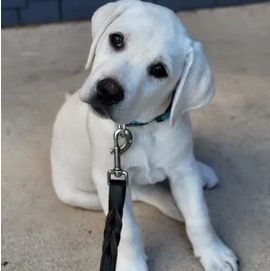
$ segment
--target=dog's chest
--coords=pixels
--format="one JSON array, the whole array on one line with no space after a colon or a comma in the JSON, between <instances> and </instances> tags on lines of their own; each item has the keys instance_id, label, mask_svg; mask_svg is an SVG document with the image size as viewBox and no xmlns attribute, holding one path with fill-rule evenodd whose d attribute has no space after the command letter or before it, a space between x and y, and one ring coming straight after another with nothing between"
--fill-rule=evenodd
<instances>
[{"instance_id":1,"label":"dog's chest","mask_svg":"<svg viewBox=\"0 0 270 271\"><path fill-rule=\"evenodd\" d=\"M129 172L131 182L134 182L138 184L147 184L160 182L165 180L167 176L166 172L168 167L168 163L170 163L170 157L168 157L168 151L166 148L166 136L159 133L152 133L144 131L138 134L133 132L134 136L134 141L132 146L123 156L123 165L125 169Z\"/></svg>"}]
</instances>

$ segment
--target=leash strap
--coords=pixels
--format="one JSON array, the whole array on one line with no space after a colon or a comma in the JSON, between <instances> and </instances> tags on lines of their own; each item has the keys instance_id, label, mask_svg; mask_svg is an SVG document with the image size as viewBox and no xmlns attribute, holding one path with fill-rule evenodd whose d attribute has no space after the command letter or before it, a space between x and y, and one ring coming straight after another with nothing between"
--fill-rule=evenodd
<instances>
[{"instance_id":1,"label":"leash strap","mask_svg":"<svg viewBox=\"0 0 270 271\"><path fill-rule=\"evenodd\" d=\"M101 260L100 271L115 271L117 258L118 247L120 240L122 225L122 220L124 203L125 199L126 189L126 183L122 181L118 181L114 180L114 181L110 183L109 190L109 211L106 220L104 234L104 239L102 249L102 256Z\"/></svg>"},{"instance_id":2,"label":"leash strap","mask_svg":"<svg viewBox=\"0 0 270 271\"><path fill-rule=\"evenodd\" d=\"M108 179L109 191L109 206L105 224L103 245L102 246L102 254L100 267L100 271L115 271L116 267L118 248L121 236L123 211L126 193L126 188L128 184L128 173L121 168L121 162L120 155L129 148L132 142L132 135L130 131L126 129L124 125L120 125L118 129L114 132L114 147L111 152L114 153L114 168L108 171L107 175ZM124 144L120 145L119 143L119 139L123 141L124 139Z\"/></svg>"}]
</instances>

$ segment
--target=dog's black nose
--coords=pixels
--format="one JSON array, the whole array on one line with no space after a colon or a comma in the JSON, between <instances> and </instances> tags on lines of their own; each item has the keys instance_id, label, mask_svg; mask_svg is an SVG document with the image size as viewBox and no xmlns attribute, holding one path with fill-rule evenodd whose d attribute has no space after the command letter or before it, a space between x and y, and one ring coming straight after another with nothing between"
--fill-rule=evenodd
<instances>
[{"instance_id":1,"label":"dog's black nose","mask_svg":"<svg viewBox=\"0 0 270 271\"><path fill-rule=\"evenodd\" d=\"M99 102L104 105L113 105L118 103L123 100L124 96L124 92L123 89L117 81L111 78L106 78L98 82L97 87L96 97Z\"/></svg>"}]
</instances>

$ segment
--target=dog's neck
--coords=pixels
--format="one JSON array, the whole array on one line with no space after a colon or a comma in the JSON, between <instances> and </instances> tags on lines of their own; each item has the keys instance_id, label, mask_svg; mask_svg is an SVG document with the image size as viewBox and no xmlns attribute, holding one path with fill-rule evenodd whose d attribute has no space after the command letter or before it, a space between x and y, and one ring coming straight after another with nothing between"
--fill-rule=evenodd
<instances>
[{"instance_id":1,"label":"dog's neck","mask_svg":"<svg viewBox=\"0 0 270 271\"><path fill-rule=\"evenodd\" d=\"M134 121L125 125L128 127L133 127L144 126L150 123L155 121L159 123L165 121L169 119L171 111L172 104L171 102L165 112L160 115L159 115L151 120L147 122L142 122Z\"/></svg>"}]
</instances>

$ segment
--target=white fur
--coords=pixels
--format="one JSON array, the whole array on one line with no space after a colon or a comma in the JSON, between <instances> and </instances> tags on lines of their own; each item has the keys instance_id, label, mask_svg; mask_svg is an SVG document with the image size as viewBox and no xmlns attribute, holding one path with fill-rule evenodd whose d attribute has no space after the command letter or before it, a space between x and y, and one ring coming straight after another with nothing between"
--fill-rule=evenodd
<instances>
[{"instance_id":1,"label":"white fur","mask_svg":"<svg viewBox=\"0 0 270 271\"><path fill-rule=\"evenodd\" d=\"M172 11L156 5L135 0L125 0L108 4L98 10L93 16L92 25L93 44L91 48L87 65L92 71L80 90L67 99L57 116L54 127L51 154L53 184L58 197L65 203L88 209L102 210L107 213L108 200L107 171L113 167L113 158L109 151L113 144L112 137L117 123L128 123L132 121L148 121L165 111L172 98L172 91L175 90L170 122L166 121L161 123L153 122L144 126L130 128L134 138L132 146L122 157L123 168L129 172L131 183L128 190L124 207L123 226L116 271L148 270L139 228L132 210L132 200L143 201L153 205L172 218L185 221L187 232L196 254L206 271L238 271L236 258L231 250L225 246L217 236L211 224L203 194L203 186L211 188L217 184L217 177L211 168L201 162L196 161L193 154L192 134L188 111L207 105L214 92L212 76L204 54L201 45L190 38L180 20ZM109 76L118 79L125 91L125 99L113 108L108 119L101 118L85 103L95 92L97 81ZM151 78L147 73L147 66L156 61L166 62L169 77L162 79ZM108 34L117 31L124 33L127 39L125 49L120 52L114 52L108 42ZM169 179L170 190L158 183Z\"/></svg>"}]
</instances>

